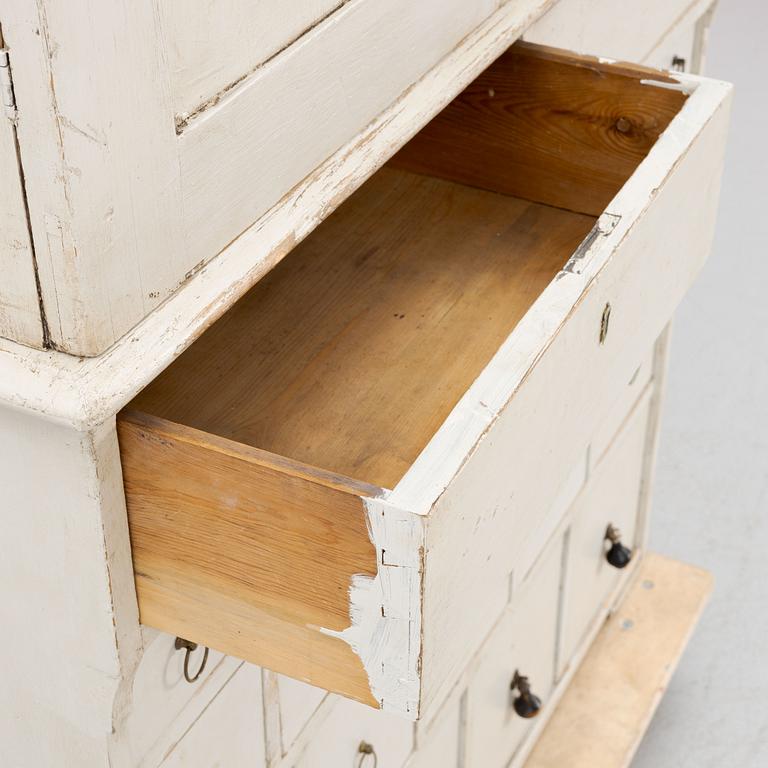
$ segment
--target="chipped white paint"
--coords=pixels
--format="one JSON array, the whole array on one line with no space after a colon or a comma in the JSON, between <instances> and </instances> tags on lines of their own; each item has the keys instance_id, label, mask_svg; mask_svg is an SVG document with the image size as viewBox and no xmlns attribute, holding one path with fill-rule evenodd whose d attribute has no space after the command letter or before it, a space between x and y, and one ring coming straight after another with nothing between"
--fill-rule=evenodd
<instances>
[{"instance_id":1,"label":"chipped white paint","mask_svg":"<svg viewBox=\"0 0 768 768\"><path fill-rule=\"evenodd\" d=\"M350 627L342 631L322 629L324 633L343 639L361 659L369 678L371 691L383 710L397 713L415 719L419 715L420 685L419 664L421 648L421 604L425 527L423 518L395 508L382 499L364 499L369 532L377 554L378 569L376 576L356 575L350 586Z\"/></svg>"},{"instance_id":2,"label":"chipped white paint","mask_svg":"<svg viewBox=\"0 0 768 768\"><path fill-rule=\"evenodd\" d=\"M680 92L686 94L690 94L694 92L696 88L696 84L690 81L678 82L677 83L660 81L649 78L650 79L642 79L641 84ZM670 77L675 77L674 73L670 73Z\"/></svg>"}]
</instances>

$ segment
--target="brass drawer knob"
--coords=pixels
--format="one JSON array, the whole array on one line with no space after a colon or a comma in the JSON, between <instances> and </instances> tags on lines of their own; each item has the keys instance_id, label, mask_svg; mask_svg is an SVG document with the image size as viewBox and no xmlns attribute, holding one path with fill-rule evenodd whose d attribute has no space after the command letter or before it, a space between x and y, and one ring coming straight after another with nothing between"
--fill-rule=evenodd
<instances>
[{"instance_id":1,"label":"brass drawer knob","mask_svg":"<svg viewBox=\"0 0 768 768\"><path fill-rule=\"evenodd\" d=\"M528 678L522 675L516 670L513 677L510 687L511 691L517 690L518 694L513 701L513 707L516 713L521 717L529 719L537 716L542 707L542 703L540 699L531 692L530 686Z\"/></svg>"},{"instance_id":2,"label":"brass drawer knob","mask_svg":"<svg viewBox=\"0 0 768 768\"><path fill-rule=\"evenodd\" d=\"M606 553L606 560L612 566L618 569L623 569L629 564L632 558L632 550L621 543L620 536L620 531L610 523L606 529L605 539L612 544Z\"/></svg>"}]
</instances>

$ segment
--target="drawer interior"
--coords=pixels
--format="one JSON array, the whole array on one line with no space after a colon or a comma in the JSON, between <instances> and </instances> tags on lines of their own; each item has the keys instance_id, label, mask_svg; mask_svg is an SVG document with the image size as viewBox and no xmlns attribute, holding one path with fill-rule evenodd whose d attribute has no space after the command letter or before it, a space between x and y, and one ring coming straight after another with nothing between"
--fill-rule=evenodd
<instances>
[{"instance_id":1,"label":"drawer interior","mask_svg":"<svg viewBox=\"0 0 768 768\"><path fill-rule=\"evenodd\" d=\"M663 88L665 76L631 67L611 65L518 43L510 49L316 229L127 407L382 488L393 488L534 301L563 268L604 209L645 156L687 98L679 89Z\"/></svg>"}]
</instances>

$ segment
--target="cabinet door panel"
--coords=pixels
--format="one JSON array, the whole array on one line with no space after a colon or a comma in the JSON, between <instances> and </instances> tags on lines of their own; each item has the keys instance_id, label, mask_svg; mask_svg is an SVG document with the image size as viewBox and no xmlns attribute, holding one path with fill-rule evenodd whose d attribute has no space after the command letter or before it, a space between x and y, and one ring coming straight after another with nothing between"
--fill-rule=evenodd
<instances>
[{"instance_id":1,"label":"cabinet door panel","mask_svg":"<svg viewBox=\"0 0 768 768\"><path fill-rule=\"evenodd\" d=\"M606 527L611 523L620 530L623 543L630 548L635 545L635 533L648 420L649 394L640 402L627 423L616 437L599 466L576 502L569 539L565 588L562 644L560 657L564 667L574 653L604 602L619 583L626 571L616 569L606 561L606 551L609 545L605 540Z\"/></svg>"}]
</instances>

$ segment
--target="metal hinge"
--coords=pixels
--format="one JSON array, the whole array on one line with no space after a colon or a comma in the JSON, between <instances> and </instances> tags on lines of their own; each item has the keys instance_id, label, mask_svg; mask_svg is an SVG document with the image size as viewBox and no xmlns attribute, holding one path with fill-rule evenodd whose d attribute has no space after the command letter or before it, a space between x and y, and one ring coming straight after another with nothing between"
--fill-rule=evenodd
<instances>
[{"instance_id":1,"label":"metal hinge","mask_svg":"<svg viewBox=\"0 0 768 768\"><path fill-rule=\"evenodd\" d=\"M0 48L0 97L6 117L15 124L18 116L17 108L10 66L9 53L6 48Z\"/></svg>"}]
</instances>

